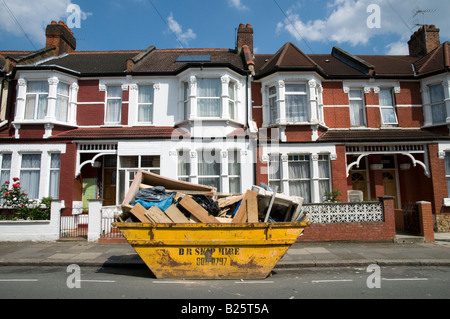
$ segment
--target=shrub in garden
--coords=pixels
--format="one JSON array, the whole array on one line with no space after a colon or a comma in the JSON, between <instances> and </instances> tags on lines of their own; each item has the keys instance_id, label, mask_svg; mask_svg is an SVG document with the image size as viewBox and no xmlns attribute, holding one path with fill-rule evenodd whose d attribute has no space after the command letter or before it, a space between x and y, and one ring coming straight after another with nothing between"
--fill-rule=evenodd
<instances>
[{"instance_id":1,"label":"shrub in garden","mask_svg":"<svg viewBox=\"0 0 450 319\"><path fill-rule=\"evenodd\" d=\"M2 207L11 210L14 216L6 218L15 220L19 219L30 220L48 220L50 217L50 208L51 198L43 198L41 201L31 200L21 187L19 178L14 177L12 186L8 180L0 187L0 202ZM4 216L0 219L5 219Z\"/></svg>"}]
</instances>

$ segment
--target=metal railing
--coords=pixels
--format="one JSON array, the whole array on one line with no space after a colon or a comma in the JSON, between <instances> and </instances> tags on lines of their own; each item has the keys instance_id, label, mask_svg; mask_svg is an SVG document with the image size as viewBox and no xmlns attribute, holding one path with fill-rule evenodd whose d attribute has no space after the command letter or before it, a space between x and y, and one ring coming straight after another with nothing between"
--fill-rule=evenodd
<instances>
[{"instance_id":1,"label":"metal railing","mask_svg":"<svg viewBox=\"0 0 450 319\"><path fill-rule=\"evenodd\" d=\"M60 222L60 239L87 239L88 233L88 226L89 218L87 213L78 214L67 216L61 215Z\"/></svg>"},{"instance_id":2,"label":"metal railing","mask_svg":"<svg viewBox=\"0 0 450 319\"><path fill-rule=\"evenodd\" d=\"M383 204L380 202L360 202L358 203L331 203L309 204L303 204L303 212L310 216L310 222L317 224L344 223L384 222L384 213Z\"/></svg>"},{"instance_id":3,"label":"metal railing","mask_svg":"<svg viewBox=\"0 0 450 319\"><path fill-rule=\"evenodd\" d=\"M115 222L115 216L122 213L121 206L104 206L101 210L101 231L100 238L117 239L124 238L121 232L111 224Z\"/></svg>"}]
</instances>

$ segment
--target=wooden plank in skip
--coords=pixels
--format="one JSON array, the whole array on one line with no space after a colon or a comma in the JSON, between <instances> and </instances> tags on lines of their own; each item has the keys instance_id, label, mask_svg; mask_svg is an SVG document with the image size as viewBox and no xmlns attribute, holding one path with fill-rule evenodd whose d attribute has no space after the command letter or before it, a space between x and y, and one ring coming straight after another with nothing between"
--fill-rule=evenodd
<instances>
[{"instance_id":1,"label":"wooden plank in skip","mask_svg":"<svg viewBox=\"0 0 450 319\"><path fill-rule=\"evenodd\" d=\"M142 223L152 223L153 221L151 220L145 215L147 211L140 203L138 203L134 206L133 206L130 212L132 214Z\"/></svg>"},{"instance_id":2,"label":"wooden plank in skip","mask_svg":"<svg viewBox=\"0 0 450 319\"><path fill-rule=\"evenodd\" d=\"M247 190L237 211L232 221L234 223L246 223L248 218L247 215L247 200L250 198L254 198L256 199L258 194L257 193L250 190Z\"/></svg>"},{"instance_id":3,"label":"wooden plank in skip","mask_svg":"<svg viewBox=\"0 0 450 319\"><path fill-rule=\"evenodd\" d=\"M189 219L174 205L169 206L164 213L175 223L190 223Z\"/></svg>"},{"instance_id":4,"label":"wooden plank in skip","mask_svg":"<svg viewBox=\"0 0 450 319\"><path fill-rule=\"evenodd\" d=\"M185 196L179 203L182 207L189 211L193 216L203 223L221 223L215 217L211 215L200 205L194 200L193 200L191 196Z\"/></svg>"}]
</instances>

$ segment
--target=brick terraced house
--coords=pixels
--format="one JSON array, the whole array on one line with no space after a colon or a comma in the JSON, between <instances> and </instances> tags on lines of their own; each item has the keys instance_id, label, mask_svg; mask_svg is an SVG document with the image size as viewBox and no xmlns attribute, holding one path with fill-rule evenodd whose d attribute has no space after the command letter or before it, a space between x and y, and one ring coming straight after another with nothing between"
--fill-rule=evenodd
<instances>
[{"instance_id":1,"label":"brick terraced house","mask_svg":"<svg viewBox=\"0 0 450 319\"><path fill-rule=\"evenodd\" d=\"M17 175L31 198L53 197L63 200L67 210L87 204L87 200L101 198L105 206L120 204L139 168L177 179L214 186L222 193L239 193L262 181L289 195L302 196L307 203L323 202L331 191L340 191L340 201L349 201L350 191L360 191L363 199L374 199L384 195L394 196L397 209L409 202L430 201L438 224L442 224L450 209L450 75L450 43L440 43L439 30L433 25L421 27L409 40L409 56L353 55L335 46L329 54L305 54L292 43L286 43L274 54L257 54L253 53L253 29L251 25L240 24L237 34L237 47L232 49L161 49L151 46L144 50L77 52L74 35L64 23L53 22L46 29L47 44L44 49L32 52L0 51L0 64L2 74L0 145L1 183Z\"/></svg>"}]
</instances>

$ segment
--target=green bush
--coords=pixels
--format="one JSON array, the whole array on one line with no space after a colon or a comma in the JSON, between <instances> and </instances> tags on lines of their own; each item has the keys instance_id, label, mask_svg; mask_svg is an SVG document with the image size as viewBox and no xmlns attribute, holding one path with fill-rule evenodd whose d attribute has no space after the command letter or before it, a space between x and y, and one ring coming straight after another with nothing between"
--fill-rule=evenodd
<instances>
[{"instance_id":1,"label":"green bush","mask_svg":"<svg viewBox=\"0 0 450 319\"><path fill-rule=\"evenodd\" d=\"M20 178L14 177L12 186L8 180L0 187L0 202L2 207L13 211L13 216L8 216L7 219L16 220L22 219L25 220L50 220L50 212L51 198L44 198L40 201L31 200L21 187L19 179ZM1 219L6 219L3 216Z\"/></svg>"}]
</instances>

